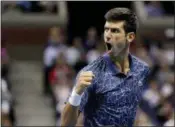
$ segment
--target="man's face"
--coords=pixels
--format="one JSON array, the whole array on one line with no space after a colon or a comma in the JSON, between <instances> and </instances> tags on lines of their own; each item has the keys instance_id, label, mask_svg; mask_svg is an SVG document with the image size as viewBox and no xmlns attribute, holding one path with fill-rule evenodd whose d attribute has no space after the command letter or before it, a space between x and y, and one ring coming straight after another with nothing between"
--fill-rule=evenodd
<instances>
[{"instance_id":1,"label":"man's face","mask_svg":"<svg viewBox=\"0 0 175 127\"><path fill-rule=\"evenodd\" d=\"M123 51L123 50L129 46L129 40L128 42L127 38L124 28L124 21L110 22L106 21L104 28L104 40L107 47L107 50L111 52L112 54L116 56L117 55Z\"/></svg>"},{"instance_id":2,"label":"man's face","mask_svg":"<svg viewBox=\"0 0 175 127\"><path fill-rule=\"evenodd\" d=\"M62 36L61 30L62 29L58 27L54 27L50 29L50 36L53 44L57 44L58 42L62 42L60 41Z\"/></svg>"}]
</instances>

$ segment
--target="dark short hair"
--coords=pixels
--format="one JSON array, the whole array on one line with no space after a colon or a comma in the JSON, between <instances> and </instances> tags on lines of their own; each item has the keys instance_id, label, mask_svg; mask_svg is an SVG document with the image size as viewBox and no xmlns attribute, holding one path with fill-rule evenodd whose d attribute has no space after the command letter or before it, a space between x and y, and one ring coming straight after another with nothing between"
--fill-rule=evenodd
<instances>
[{"instance_id":1,"label":"dark short hair","mask_svg":"<svg viewBox=\"0 0 175 127\"><path fill-rule=\"evenodd\" d=\"M106 13L104 17L105 17L106 21L112 22L119 21L123 21L125 22L124 27L124 29L126 33L130 32L134 32L136 34L137 29L138 27L138 23L136 14L129 9L127 8L115 8L111 9Z\"/></svg>"}]
</instances>

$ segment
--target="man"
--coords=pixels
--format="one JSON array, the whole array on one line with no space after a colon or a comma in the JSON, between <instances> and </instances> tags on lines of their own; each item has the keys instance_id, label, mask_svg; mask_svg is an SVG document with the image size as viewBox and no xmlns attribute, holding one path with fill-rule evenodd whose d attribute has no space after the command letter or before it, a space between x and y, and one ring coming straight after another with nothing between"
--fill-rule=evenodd
<instances>
[{"instance_id":1,"label":"man","mask_svg":"<svg viewBox=\"0 0 175 127\"><path fill-rule=\"evenodd\" d=\"M92 27L88 28L87 32L87 36L85 41L84 44L85 49L86 47L86 52L88 52L88 51L93 49L96 48L98 41L97 31L95 27Z\"/></svg>"},{"instance_id":2,"label":"man","mask_svg":"<svg viewBox=\"0 0 175 127\"><path fill-rule=\"evenodd\" d=\"M55 63L57 55L62 51L63 51L67 48L66 47L63 42L62 39L62 35L63 37L61 30L61 28L59 27L52 27L49 32L49 39L47 44L44 50L43 58L44 66L44 78L43 76L44 80L43 88L44 92L43 90L44 95L50 95L51 92L49 84L49 74Z\"/></svg>"},{"instance_id":3,"label":"man","mask_svg":"<svg viewBox=\"0 0 175 127\"><path fill-rule=\"evenodd\" d=\"M137 26L137 19L134 13L132 13L129 9L125 8L115 8L108 11L105 16L106 22L104 28L104 38L105 42L108 52L101 56L96 60L81 70L77 77L76 83L72 93L66 106L62 114L61 126L73 126L80 121L81 116L83 117L82 121L84 127L107 126L133 126L134 121L138 104L141 97L142 90L145 85L149 70L147 64L137 58L129 53L129 47L131 42L135 39Z\"/></svg>"}]
</instances>

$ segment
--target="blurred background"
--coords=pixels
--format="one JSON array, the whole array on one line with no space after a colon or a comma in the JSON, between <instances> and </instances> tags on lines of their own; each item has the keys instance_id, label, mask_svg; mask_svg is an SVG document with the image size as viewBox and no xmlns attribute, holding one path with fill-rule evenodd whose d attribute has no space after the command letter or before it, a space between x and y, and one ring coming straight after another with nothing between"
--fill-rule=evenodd
<instances>
[{"instance_id":1,"label":"blurred background","mask_svg":"<svg viewBox=\"0 0 175 127\"><path fill-rule=\"evenodd\" d=\"M52 1L1 1L1 8L1 82L1 125L6 126L55 126L60 124L60 114L64 107L64 103L68 96L74 84L75 77L78 71L104 53L105 49L103 40L104 14L110 9L116 7L127 7L135 11L139 19L140 24L137 36L137 41L132 43L130 51L135 55L149 64L151 68L151 74L149 78L148 85L143 93L141 102L138 109L135 125L140 126L150 126L155 125L174 126L174 120L175 96L174 91L175 87L174 76L174 24L174 2L153 1L141 2L118 1L114 2L94 2Z\"/></svg>"}]
</instances>

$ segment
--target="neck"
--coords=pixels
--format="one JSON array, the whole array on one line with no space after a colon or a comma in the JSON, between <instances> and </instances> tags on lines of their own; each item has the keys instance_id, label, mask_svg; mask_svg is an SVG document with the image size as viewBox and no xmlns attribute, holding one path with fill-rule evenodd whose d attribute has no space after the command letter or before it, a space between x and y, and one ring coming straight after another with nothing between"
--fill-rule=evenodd
<instances>
[{"instance_id":1,"label":"neck","mask_svg":"<svg viewBox=\"0 0 175 127\"><path fill-rule=\"evenodd\" d=\"M110 56L112 60L122 73L127 74L128 71L130 70L129 65L129 58L128 57L129 53L129 49L127 49L129 48L125 49L120 53L118 55L110 54Z\"/></svg>"}]
</instances>

